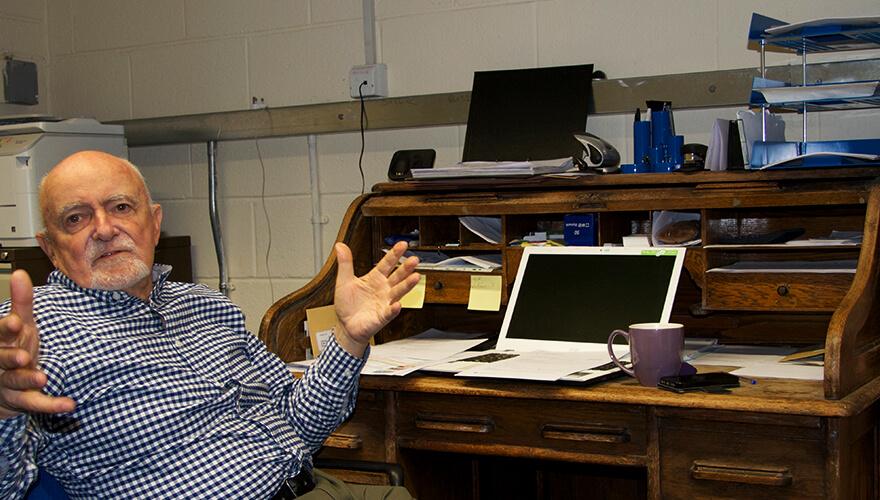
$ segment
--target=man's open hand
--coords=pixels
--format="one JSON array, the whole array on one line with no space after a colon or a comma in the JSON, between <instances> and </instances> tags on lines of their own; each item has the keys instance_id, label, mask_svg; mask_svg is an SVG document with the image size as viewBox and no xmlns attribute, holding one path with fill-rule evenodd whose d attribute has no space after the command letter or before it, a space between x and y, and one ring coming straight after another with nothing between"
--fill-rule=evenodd
<instances>
[{"instance_id":1,"label":"man's open hand","mask_svg":"<svg viewBox=\"0 0 880 500\"><path fill-rule=\"evenodd\" d=\"M408 247L406 242L398 242L370 272L361 277L355 277L353 270L353 259L350 249L341 242L335 245L338 265L335 293L335 308L338 320L334 334L341 347L354 356L362 357L367 345L374 334L397 316L401 308L399 300L417 284L420 278L419 274L413 272L418 262L417 257L411 257L398 266L399 261Z\"/></svg>"},{"instance_id":2,"label":"man's open hand","mask_svg":"<svg viewBox=\"0 0 880 500\"><path fill-rule=\"evenodd\" d=\"M11 309L8 315L0 319L0 419L8 419L25 412L52 413L65 413L73 411L75 404L71 398L55 398L39 392L47 383L46 375L37 369L37 362L39 354L39 334L33 317L33 287L30 278L25 271L17 270L10 277Z\"/></svg>"}]
</instances>

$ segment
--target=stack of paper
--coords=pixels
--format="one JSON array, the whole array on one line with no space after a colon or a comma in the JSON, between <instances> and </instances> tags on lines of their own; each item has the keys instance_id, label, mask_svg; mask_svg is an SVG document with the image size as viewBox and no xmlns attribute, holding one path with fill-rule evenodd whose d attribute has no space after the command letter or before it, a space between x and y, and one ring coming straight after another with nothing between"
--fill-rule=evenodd
<instances>
[{"instance_id":1,"label":"stack of paper","mask_svg":"<svg viewBox=\"0 0 880 500\"><path fill-rule=\"evenodd\" d=\"M416 266L416 270L430 269L451 271L454 270L479 271L490 271L494 269L500 269L502 266L502 258L501 254L479 255L481 256L469 255L449 258L435 263L425 263L421 262Z\"/></svg>"},{"instance_id":2,"label":"stack of paper","mask_svg":"<svg viewBox=\"0 0 880 500\"><path fill-rule=\"evenodd\" d=\"M502 257L501 253L495 254L467 255L455 257L450 257L441 252L435 251L407 251L400 259L401 263L411 256L415 256L419 258L419 264L416 266L416 270L420 270L431 269L449 271L457 270L476 271L490 271L494 269L500 269L502 266Z\"/></svg>"},{"instance_id":3,"label":"stack of paper","mask_svg":"<svg viewBox=\"0 0 880 500\"><path fill-rule=\"evenodd\" d=\"M501 240L502 228L501 217L462 216L458 219L466 228L483 239L488 243L499 244Z\"/></svg>"},{"instance_id":4,"label":"stack of paper","mask_svg":"<svg viewBox=\"0 0 880 500\"><path fill-rule=\"evenodd\" d=\"M572 157L558 159L537 161L509 162L462 162L452 166L427 169L412 169L413 178L421 180L474 177L523 177L564 172L574 167L574 161Z\"/></svg>"}]
</instances>

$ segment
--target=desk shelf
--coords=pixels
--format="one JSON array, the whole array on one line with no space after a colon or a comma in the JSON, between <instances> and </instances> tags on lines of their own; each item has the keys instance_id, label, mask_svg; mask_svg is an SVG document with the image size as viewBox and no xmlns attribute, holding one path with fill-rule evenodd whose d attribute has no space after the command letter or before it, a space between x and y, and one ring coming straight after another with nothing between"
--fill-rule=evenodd
<instances>
[{"instance_id":1,"label":"desk shelf","mask_svg":"<svg viewBox=\"0 0 880 500\"><path fill-rule=\"evenodd\" d=\"M877 144L866 145L863 141L838 141L834 144L812 143L808 142L807 113L817 111L865 109L880 107L880 79L875 72L869 80L856 82L849 80L837 82L825 82L811 78L808 74L807 55L813 53L832 53L880 48L880 18L826 19L797 24L790 24L758 14L753 14L749 34L749 41L758 43L761 51L761 78L755 78L750 98L750 105L760 107L764 110L773 109L796 111L804 115L802 144L798 144L799 154L820 151L847 152L869 154L880 154ZM766 79L765 55L767 45L801 54L803 80L800 85ZM752 164L767 163L786 158L782 150L777 151L775 160L766 160L758 154L757 162L754 154ZM774 98L770 97L771 93L776 94L784 91L784 95ZM811 166L815 163L804 162L804 166ZM779 146L767 143L767 147Z\"/></svg>"}]
</instances>

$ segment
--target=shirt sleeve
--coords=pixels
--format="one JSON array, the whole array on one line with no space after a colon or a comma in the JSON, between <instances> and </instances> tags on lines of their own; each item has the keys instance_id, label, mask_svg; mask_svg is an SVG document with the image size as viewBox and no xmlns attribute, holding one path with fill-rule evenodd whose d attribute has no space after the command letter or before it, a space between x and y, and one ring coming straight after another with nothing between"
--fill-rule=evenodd
<instances>
[{"instance_id":1,"label":"shirt sleeve","mask_svg":"<svg viewBox=\"0 0 880 500\"><path fill-rule=\"evenodd\" d=\"M28 429L29 416L23 414L0 422L0 498L23 498L29 487L36 480L37 470L34 460L33 446Z\"/></svg>"},{"instance_id":2,"label":"shirt sleeve","mask_svg":"<svg viewBox=\"0 0 880 500\"><path fill-rule=\"evenodd\" d=\"M304 374L294 395L294 412L302 427L303 435L312 450L317 451L327 438L353 411L355 407L360 373L369 354L369 349L362 359L354 357L339 346L334 336L330 340L316 362Z\"/></svg>"},{"instance_id":3,"label":"shirt sleeve","mask_svg":"<svg viewBox=\"0 0 880 500\"><path fill-rule=\"evenodd\" d=\"M268 352L262 342L254 336L258 351L256 360L270 379L266 381L275 393L273 397L278 400L283 413L311 453L317 452L327 438L354 410L357 396L359 376L369 353L369 348L362 359L353 356L340 347L333 336L315 363L299 378L295 377L278 357Z\"/></svg>"}]
</instances>

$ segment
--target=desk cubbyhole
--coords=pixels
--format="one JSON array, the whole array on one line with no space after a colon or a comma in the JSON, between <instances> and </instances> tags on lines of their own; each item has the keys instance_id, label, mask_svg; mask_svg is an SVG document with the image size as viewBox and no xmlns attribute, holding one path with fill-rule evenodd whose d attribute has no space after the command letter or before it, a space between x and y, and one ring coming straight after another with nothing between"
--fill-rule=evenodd
<instances>
[{"instance_id":1,"label":"desk cubbyhole","mask_svg":"<svg viewBox=\"0 0 880 500\"><path fill-rule=\"evenodd\" d=\"M507 241L502 243L508 244L512 241L518 240L522 240L531 235L542 232L548 233L548 237L553 233L557 233L560 237L560 243L564 228L564 214L531 214L529 215L508 215L505 219L505 233L507 237Z\"/></svg>"},{"instance_id":2,"label":"desk cubbyhole","mask_svg":"<svg viewBox=\"0 0 880 500\"><path fill-rule=\"evenodd\" d=\"M378 246L386 248L391 246L386 243L386 238L408 235L420 230L419 217L407 216L405 217L379 217L373 218L374 224L374 231Z\"/></svg>"},{"instance_id":3,"label":"desk cubbyhole","mask_svg":"<svg viewBox=\"0 0 880 500\"><path fill-rule=\"evenodd\" d=\"M647 211L627 211L625 212L604 212L599 214L598 221L598 245L611 244L622 244L624 236L640 235L642 234L651 235L651 212Z\"/></svg>"},{"instance_id":4,"label":"desk cubbyhole","mask_svg":"<svg viewBox=\"0 0 880 500\"><path fill-rule=\"evenodd\" d=\"M419 217L419 228L420 234L419 247L426 249L435 248L446 248L450 245L456 245L460 244L460 231L458 217L430 216L430 217Z\"/></svg>"},{"instance_id":5,"label":"desk cubbyhole","mask_svg":"<svg viewBox=\"0 0 880 500\"><path fill-rule=\"evenodd\" d=\"M727 238L733 237L768 234L778 231L794 229L803 229L804 233L798 240L825 238L829 237L833 231L862 231L865 223L865 206L851 206L823 207L820 206L779 208L713 210L706 210L705 217L704 245L714 245Z\"/></svg>"}]
</instances>

